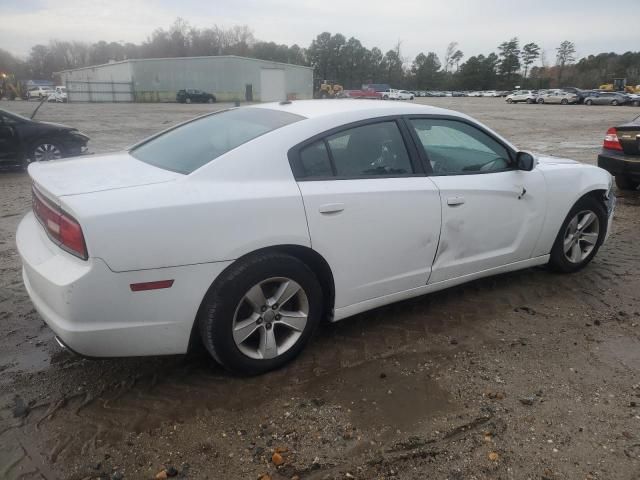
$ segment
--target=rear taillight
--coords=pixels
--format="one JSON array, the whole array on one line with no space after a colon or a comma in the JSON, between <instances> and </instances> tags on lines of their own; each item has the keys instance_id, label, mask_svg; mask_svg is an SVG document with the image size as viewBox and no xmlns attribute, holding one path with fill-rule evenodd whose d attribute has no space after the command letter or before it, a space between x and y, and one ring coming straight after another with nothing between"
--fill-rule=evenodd
<instances>
[{"instance_id":1,"label":"rear taillight","mask_svg":"<svg viewBox=\"0 0 640 480\"><path fill-rule=\"evenodd\" d=\"M603 144L603 148L614 150L622 151L623 149L621 144L618 138L616 128L612 127L613 128L609 128L605 136Z\"/></svg>"},{"instance_id":2,"label":"rear taillight","mask_svg":"<svg viewBox=\"0 0 640 480\"><path fill-rule=\"evenodd\" d=\"M36 217L43 226L51 240L66 251L82 259L86 260L88 256L82 230L78 222L72 217L52 204L47 200L33 186L32 191L32 198L33 210Z\"/></svg>"}]
</instances>

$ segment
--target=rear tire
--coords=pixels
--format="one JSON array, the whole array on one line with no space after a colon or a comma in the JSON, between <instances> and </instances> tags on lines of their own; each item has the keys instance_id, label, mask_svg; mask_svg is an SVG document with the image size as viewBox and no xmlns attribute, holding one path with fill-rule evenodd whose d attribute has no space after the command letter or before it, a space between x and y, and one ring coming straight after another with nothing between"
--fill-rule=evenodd
<instances>
[{"instance_id":1,"label":"rear tire","mask_svg":"<svg viewBox=\"0 0 640 480\"><path fill-rule=\"evenodd\" d=\"M197 321L202 342L208 351L219 363L232 372L245 375L256 375L281 367L297 356L307 344L319 324L323 310L323 293L316 276L308 266L295 257L280 253L267 253L248 257L239 261L220 275L207 294L199 311ZM278 306L278 287L285 284L300 287L295 296ZM306 313L306 323L297 330L292 329L286 324L288 316L283 312L294 313L299 314ZM273 349L269 349L262 344L271 338ZM243 341L244 333L251 332ZM273 312L283 314L274 316Z\"/></svg>"},{"instance_id":2,"label":"rear tire","mask_svg":"<svg viewBox=\"0 0 640 480\"><path fill-rule=\"evenodd\" d=\"M552 248L549 263L552 270L562 273L571 273L576 272L587 266L597 253L606 235L607 223L607 213L604 204L591 196L583 196L571 209L562 225Z\"/></svg>"},{"instance_id":3,"label":"rear tire","mask_svg":"<svg viewBox=\"0 0 640 480\"><path fill-rule=\"evenodd\" d=\"M509 97L506 101L508 102L506 103L512 104L513 102L514 101L510 98Z\"/></svg>"},{"instance_id":4,"label":"rear tire","mask_svg":"<svg viewBox=\"0 0 640 480\"><path fill-rule=\"evenodd\" d=\"M592 106L593 105L593 101L588 99L588 100L583 101L585 102L583 103L588 106Z\"/></svg>"},{"instance_id":5,"label":"rear tire","mask_svg":"<svg viewBox=\"0 0 640 480\"><path fill-rule=\"evenodd\" d=\"M634 180L630 177L626 175L615 175L615 182L617 186L621 190L632 191L637 189L640 184L640 182Z\"/></svg>"},{"instance_id":6,"label":"rear tire","mask_svg":"<svg viewBox=\"0 0 640 480\"><path fill-rule=\"evenodd\" d=\"M543 104L545 103L544 99L540 98L541 99L538 99L537 103L539 104Z\"/></svg>"},{"instance_id":7,"label":"rear tire","mask_svg":"<svg viewBox=\"0 0 640 480\"><path fill-rule=\"evenodd\" d=\"M188 98L185 99L185 103L189 104L193 103L192 102L191 98L186 97Z\"/></svg>"},{"instance_id":8,"label":"rear tire","mask_svg":"<svg viewBox=\"0 0 640 480\"><path fill-rule=\"evenodd\" d=\"M611 106L618 106L619 104L620 103L616 100L612 100L611 102Z\"/></svg>"},{"instance_id":9,"label":"rear tire","mask_svg":"<svg viewBox=\"0 0 640 480\"><path fill-rule=\"evenodd\" d=\"M566 105L568 104L568 100L566 99L562 99L561 102L562 105Z\"/></svg>"}]
</instances>

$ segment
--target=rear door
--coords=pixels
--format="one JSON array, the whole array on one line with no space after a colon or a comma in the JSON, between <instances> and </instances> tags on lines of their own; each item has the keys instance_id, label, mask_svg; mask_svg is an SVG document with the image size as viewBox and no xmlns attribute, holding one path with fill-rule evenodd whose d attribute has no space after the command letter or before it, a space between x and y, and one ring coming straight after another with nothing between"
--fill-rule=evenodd
<instances>
[{"instance_id":1,"label":"rear door","mask_svg":"<svg viewBox=\"0 0 640 480\"><path fill-rule=\"evenodd\" d=\"M335 307L340 308L376 298L424 286L428 280L440 233L441 207L438 189L423 171L405 125L395 118L355 124L313 139L290 150L290 160L304 201L312 247L328 261L333 271L336 292Z\"/></svg>"},{"instance_id":2,"label":"rear door","mask_svg":"<svg viewBox=\"0 0 640 480\"><path fill-rule=\"evenodd\" d=\"M543 224L546 207L544 178L539 170L523 171L515 169L512 152L493 136L472 124L461 120L432 117L412 118L409 121L433 171L431 178L440 190L442 206L442 227L438 250L435 258L429 283L435 283L472 274L529 259L531 255Z\"/></svg>"}]
</instances>

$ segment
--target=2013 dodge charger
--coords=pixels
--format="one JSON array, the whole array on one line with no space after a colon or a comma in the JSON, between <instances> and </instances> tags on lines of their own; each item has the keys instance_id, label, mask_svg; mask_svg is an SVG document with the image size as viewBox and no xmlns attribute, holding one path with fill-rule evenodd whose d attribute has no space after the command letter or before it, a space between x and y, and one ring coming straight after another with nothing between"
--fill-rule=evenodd
<instances>
[{"instance_id":1,"label":"2013 dodge charger","mask_svg":"<svg viewBox=\"0 0 640 480\"><path fill-rule=\"evenodd\" d=\"M463 114L426 106L370 101L292 101L239 108L206 115L154 136L127 151L91 158L31 164L28 171L33 181L33 211L22 220L16 237L23 264L24 283L36 308L64 345L88 356L123 356L185 353L192 337L198 335L212 356L231 371L254 374L279 367L297 355L308 342L321 319L340 320L366 310L489 275L545 264L561 272L574 272L589 264L606 237L614 206L610 174L599 168L564 159L538 157L519 150L494 132Z\"/></svg>"}]
</instances>

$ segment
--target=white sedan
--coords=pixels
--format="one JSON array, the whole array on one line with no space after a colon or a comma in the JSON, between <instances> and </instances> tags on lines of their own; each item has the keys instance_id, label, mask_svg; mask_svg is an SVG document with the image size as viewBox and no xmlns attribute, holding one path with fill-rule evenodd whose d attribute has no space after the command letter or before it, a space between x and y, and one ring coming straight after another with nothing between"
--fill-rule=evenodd
<instances>
[{"instance_id":1,"label":"white sedan","mask_svg":"<svg viewBox=\"0 0 640 480\"><path fill-rule=\"evenodd\" d=\"M322 319L336 321L373 308L490 275L545 264L561 272L575 272L590 262L606 238L614 204L610 175L602 169L565 159L537 157L519 150L496 133L461 113L426 106L364 100L316 101L255 105L208 114L156 135L123 152L87 158L35 163L28 167L33 183L33 209L19 224L17 239L25 285L34 305L64 346L86 356L129 356L185 353L192 340L199 339L215 359L232 371L255 375L290 362L304 347Z\"/></svg>"}]
</instances>

